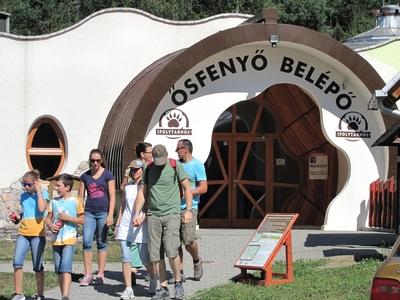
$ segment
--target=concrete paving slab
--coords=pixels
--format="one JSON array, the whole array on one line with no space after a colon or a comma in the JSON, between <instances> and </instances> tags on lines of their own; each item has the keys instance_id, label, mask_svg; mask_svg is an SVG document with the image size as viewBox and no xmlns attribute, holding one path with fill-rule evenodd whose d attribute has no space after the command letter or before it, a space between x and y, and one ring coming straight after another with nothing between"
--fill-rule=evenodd
<instances>
[{"instance_id":1,"label":"concrete paving slab","mask_svg":"<svg viewBox=\"0 0 400 300\"><path fill-rule=\"evenodd\" d=\"M240 273L240 269L232 267L253 234L255 230L233 229L201 229L198 231L200 248L200 254L203 260L204 275L201 281L193 281L193 267L189 254L184 251L184 270L187 280L184 286L186 297L190 297L198 291L229 282L229 280ZM293 230L292 238L293 242L293 260L304 259L317 259L338 257L355 260L370 257L381 257L388 252L387 246L393 245L397 236L393 233L367 231L359 232L328 232L317 230ZM105 284L100 286L79 287L78 282L73 282L71 290L71 299L99 300L104 299L118 299L124 288L120 263L107 263ZM134 287L135 299L150 299L151 297L148 293L148 284L142 276L138 276L137 283ZM48 299L61 299L59 288L54 288L45 292ZM12 264L0 264L0 272L8 271L12 273ZM83 267L81 263L74 263L74 273L83 273ZM284 259L284 250L278 254L278 260ZM31 267L29 263L25 266L25 271L30 271ZM45 269L53 271L53 266L48 264ZM173 286L170 285L171 296L173 293ZM93 265L93 270L97 271L97 266Z\"/></svg>"}]
</instances>

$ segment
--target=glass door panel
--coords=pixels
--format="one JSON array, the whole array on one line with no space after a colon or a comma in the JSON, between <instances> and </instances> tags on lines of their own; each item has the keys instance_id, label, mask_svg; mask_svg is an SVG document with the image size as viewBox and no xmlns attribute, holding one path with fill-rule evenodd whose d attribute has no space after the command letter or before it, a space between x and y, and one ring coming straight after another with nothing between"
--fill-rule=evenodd
<instances>
[{"instance_id":1,"label":"glass door panel","mask_svg":"<svg viewBox=\"0 0 400 300\"><path fill-rule=\"evenodd\" d=\"M236 178L243 180L250 180L260 182L264 182L266 178L266 174L265 157L266 152L265 141L253 141L250 140L246 141L237 141L236 146L236 157L237 167Z\"/></svg>"},{"instance_id":2,"label":"glass door panel","mask_svg":"<svg viewBox=\"0 0 400 300\"><path fill-rule=\"evenodd\" d=\"M207 219L228 219L228 205L229 197L228 185L209 185L207 194L205 195L208 197L202 197L201 202L204 206L214 196L216 196L214 200L202 216L202 218Z\"/></svg>"},{"instance_id":3,"label":"glass door panel","mask_svg":"<svg viewBox=\"0 0 400 300\"><path fill-rule=\"evenodd\" d=\"M216 226L220 227L224 225L230 226L229 218L230 214L230 190L229 183L230 161L230 144L229 137L225 137L214 137L210 154L205 164L208 178L208 189L207 193L201 196L200 206L199 208L200 222L208 227Z\"/></svg>"},{"instance_id":4,"label":"glass door panel","mask_svg":"<svg viewBox=\"0 0 400 300\"><path fill-rule=\"evenodd\" d=\"M245 222L249 223L249 225L259 221L264 217L266 209L266 204L267 197L266 192L267 188L266 183L266 140L257 141L257 137L238 137L234 146L235 150L236 162L233 182L234 206L234 219L242 219L241 223Z\"/></svg>"},{"instance_id":5,"label":"glass door panel","mask_svg":"<svg viewBox=\"0 0 400 300\"><path fill-rule=\"evenodd\" d=\"M236 188L236 218L240 219L244 219L261 220L264 216L266 196L265 188L264 186L246 185L241 185Z\"/></svg>"}]
</instances>

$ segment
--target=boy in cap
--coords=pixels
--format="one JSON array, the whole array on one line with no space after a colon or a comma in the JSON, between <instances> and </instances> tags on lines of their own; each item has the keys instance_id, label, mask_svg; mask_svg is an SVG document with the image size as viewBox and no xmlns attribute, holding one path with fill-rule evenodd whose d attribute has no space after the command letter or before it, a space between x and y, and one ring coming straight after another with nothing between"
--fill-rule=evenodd
<instances>
[{"instance_id":1,"label":"boy in cap","mask_svg":"<svg viewBox=\"0 0 400 300\"><path fill-rule=\"evenodd\" d=\"M179 182L184 190L187 210L182 215L182 222L187 223L191 220L192 196L189 180L181 164L168 158L168 153L164 145L156 145L153 149L153 163L148 165L145 171L143 179L143 184L139 190L137 199L135 205L135 212L134 225L139 226L141 222L138 216L145 202L147 206L147 215L149 238L149 244L150 260L156 270L158 268L158 264L165 251L175 278L174 295L175 299L183 299L184 293L180 273L180 260L178 254L178 249L180 245L180 239L179 232L181 221L180 196ZM160 269L159 274L161 286L152 299L169 299L169 293L165 271Z\"/></svg>"}]
</instances>

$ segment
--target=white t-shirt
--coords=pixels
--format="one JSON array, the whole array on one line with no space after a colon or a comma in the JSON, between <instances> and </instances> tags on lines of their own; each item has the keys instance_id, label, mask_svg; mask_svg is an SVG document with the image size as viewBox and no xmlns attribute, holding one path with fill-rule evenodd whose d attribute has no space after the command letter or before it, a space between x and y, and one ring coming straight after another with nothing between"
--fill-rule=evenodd
<instances>
[{"instance_id":1,"label":"white t-shirt","mask_svg":"<svg viewBox=\"0 0 400 300\"><path fill-rule=\"evenodd\" d=\"M141 226L134 227L132 222L133 218L132 211L134 207L137 194L139 187L135 182L129 182L125 187L125 207L122 213L121 221L119 227L115 240L125 240L130 242L143 243L148 243L148 237L147 220L145 220Z\"/></svg>"}]
</instances>

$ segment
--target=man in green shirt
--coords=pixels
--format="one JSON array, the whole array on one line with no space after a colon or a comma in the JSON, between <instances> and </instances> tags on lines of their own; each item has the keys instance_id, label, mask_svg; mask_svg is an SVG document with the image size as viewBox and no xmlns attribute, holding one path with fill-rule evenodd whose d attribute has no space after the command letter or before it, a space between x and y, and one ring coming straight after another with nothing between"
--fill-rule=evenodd
<instances>
[{"instance_id":1,"label":"man in green shirt","mask_svg":"<svg viewBox=\"0 0 400 300\"><path fill-rule=\"evenodd\" d=\"M141 221L139 215L144 205L147 207L147 217L149 237L149 244L150 260L157 271L159 262L164 256L164 251L168 258L175 280L174 295L175 299L183 299L184 294L180 272L180 261L178 253L178 249L180 245L180 228L181 220L180 185L183 189L186 202L186 210L182 215L182 222L187 223L191 221L192 195L188 176L180 163L168 158L168 153L164 145L157 145L153 147L153 163L149 164L146 169L143 178L143 184L139 190L135 205L135 216L133 222L135 226L140 225ZM161 299L169 299L169 293L166 272L161 267L159 274L161 287L152 299L156 300Z\"/></svg>"}]
</instances>

